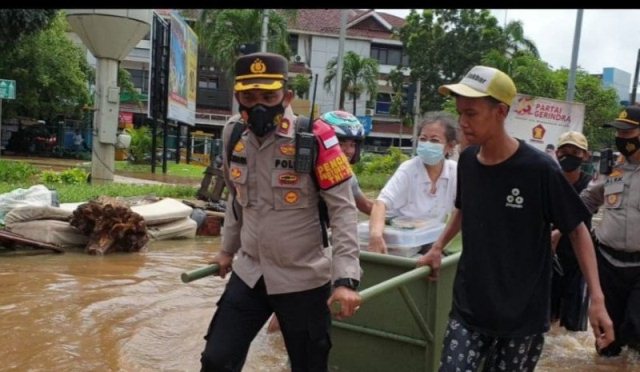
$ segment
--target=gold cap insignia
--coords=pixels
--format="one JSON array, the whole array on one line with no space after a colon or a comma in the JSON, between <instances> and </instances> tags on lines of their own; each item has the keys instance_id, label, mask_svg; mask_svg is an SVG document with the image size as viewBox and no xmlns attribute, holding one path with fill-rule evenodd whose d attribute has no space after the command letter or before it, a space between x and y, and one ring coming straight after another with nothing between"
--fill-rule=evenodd
<instances>
[{"instance_id":1,"label":"gold cap insignia","mask_svg":"<svg viewBox=\"0 0 640 372\"><path fill-rule=\"evenodd\" d=\"M626 110L622 111L619 115L619 119L626 119L628 115L628 114Z\"/></svg>"},{"instance_id":2,"label":"gold cap insignia","mask_svg":"<svg viewBox=\"0 0 640 372\"><path fill-rule=\"evenodd\" d=\"M261 74L265 72L267 69L266 65L264 63L261 59L258 58L251 64L250 69L251 73L257 74Z\"/></svg>"}]
</instances>

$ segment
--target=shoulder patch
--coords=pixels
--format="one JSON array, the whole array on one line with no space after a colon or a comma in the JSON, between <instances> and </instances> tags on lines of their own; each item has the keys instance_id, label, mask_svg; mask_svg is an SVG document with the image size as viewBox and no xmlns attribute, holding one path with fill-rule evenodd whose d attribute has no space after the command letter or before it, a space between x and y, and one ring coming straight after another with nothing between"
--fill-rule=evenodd
<instances>
[{"instance_id":1,"label":"shoulder patch","mask_svg":"<svg viewBox=\"0 0 640 372\"><path fill-rule=\"evenodd\" d=\"M233 149L234 152L238 152L238 153L242 152L245 148L245 146L242 140L239 140L235 145Z\"/></svg>"},{"instance_id":2,"label":"shoulder patch","mask_svg":"<svg viewBox=\"0 0 640 372\"><path fill-rule=\"evenodd\" d=\"M319 144L318 149L318 154L316 162L315 172L319 187L324 190L329 189L351 178L352 172L348 159L342 151L338 143L335 133L332 127L321 121L315 121L313 129L314 133Z\"/></svg>"}]
</instances>

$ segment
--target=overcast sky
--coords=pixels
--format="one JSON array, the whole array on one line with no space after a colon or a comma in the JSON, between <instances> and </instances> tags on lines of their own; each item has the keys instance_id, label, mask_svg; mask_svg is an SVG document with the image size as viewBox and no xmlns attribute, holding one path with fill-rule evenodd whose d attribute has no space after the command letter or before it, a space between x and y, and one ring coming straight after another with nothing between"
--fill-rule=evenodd
<instances>
[{"instance_id":1,"label":"overcast sky","mask_svg":"<svg viewBox=\"0 0 640 372\"><path fill-rule=\"evenodd\" d=\"M590 73L602 73L602 69L606 67L613 67L626 71L631 75L630 84L634 76L640 43L640 9L626 9L622 10L602 9L584 9L583 14L577 65ZM500 9L491 11L502 25L505 21L520 20L523 24L524 32L526 37L535 42L542 59L556 69L563 67L569 68L571 64L571 57L576 23L577 9ZM379 11L388 13L405 18L409 13L411 9L375 9Z\"/></svg>"}]
</instances>

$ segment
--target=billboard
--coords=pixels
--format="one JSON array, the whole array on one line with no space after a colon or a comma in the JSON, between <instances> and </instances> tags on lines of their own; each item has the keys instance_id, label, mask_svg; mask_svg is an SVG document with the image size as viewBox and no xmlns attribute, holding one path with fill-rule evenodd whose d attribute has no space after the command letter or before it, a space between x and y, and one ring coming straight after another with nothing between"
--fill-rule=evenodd
<instances>
[{"instance_id":1,"label":"billboard","mask_svg":"<svg viewBox=\"0 0 640 372\"><path fill-rule=\"evenodd\" d=\"M169 68L169 72L167 112L167 118L191 125L195 125L197 70L197 51L198 43L196 34L177 13L172 12L170 20L171 22Z\"/></svg>"},{"instance_id":2,"label":"billboard","mask_svg":"<svg viewBox=\"0 0 640 372\"><path fill-rule=\"evenodd\" d=\"M547 98L518 94L514 100L506 120L506 129L509 135L518 138L543 151L548 144L557 145L558 137L566 131L575 131L582 132L583 127L585 106L581 103L563 101Z\"/></svg>"}]
</instances>

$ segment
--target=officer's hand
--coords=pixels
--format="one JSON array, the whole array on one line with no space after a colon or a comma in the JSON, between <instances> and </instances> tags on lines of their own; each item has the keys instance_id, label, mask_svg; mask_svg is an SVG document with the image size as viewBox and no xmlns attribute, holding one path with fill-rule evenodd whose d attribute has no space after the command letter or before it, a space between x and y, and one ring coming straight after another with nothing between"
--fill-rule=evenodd
<instances>
[{"instance_id":1,"label":"officer's hand","mask_svg":"<svg viewBox=\"0 0 640 372\"><path fill-rule=\"evenodd\" d=\"M603 300L597 301L592 300L589 307L589 317L595 338L596 342L596 348L599 350L603 349L615 340L615 336L613 327L613 323L608 314Z\"/></svg>"},{"instance_id":2,"label":"officer's hand","mask_svg":"<svg viewBox=\"0 0 640 372\"><path fill-rule=\"evenodd\" d=\"M368 248L368 251L373 252L384 254L388 253L387 247L382 236L378 236L380 237L370 237Z\"/></svg>"},{"instance_id":3,"label":"officer's hand","mask_svg":"<svg viewBox=\"0 0 640 372\"><path fill-rule=\"evenodd\" d=\"M215 257L208 263L211 264L217 263L220 266L218 274L220 277L224 279L227 273L231 271L232 263L235 254L225 252L220 250Z\"/></svg>"},{"instance_id":4,"label":"officer's hand","mask_svg":"<svg viewBox=\"0 0 640 372\"><path fill-rule=\"evenodd\" d=\"M331 310L334 317L340 320L350 317L358 310L361 302L361 298L358 292L343 286L339 286L334 289L333 293L327 302L327 304ZM335 302L339 302L339 312L332 306Z\"/></svg>"},{"instance_id":5,"label":"officer's hand","mask_svg":"<svg viewBox=\"0 0 640 372\"><path fill-rule=\"evenodd\" d=\"M551 233L551 247L553 252L555 253L557 248L557 246L562 235L560 231L556 229L553 229Z\"/></svg>"},{"instance_id":6,"label":"officer's hand","mask_svg":"<svg viewBox=\"0 0 640 372\"><path fill-rule=\"evenodd\" d=\"M434 281L438 279L441 263L443 255L442 252L442 248L436 245L438 243L434 243L434 245L423 255L418 258L416 265L417 267L426 266L431 266L431 271L428 277L429 280Z\"/></svg>"}]
</instances>

